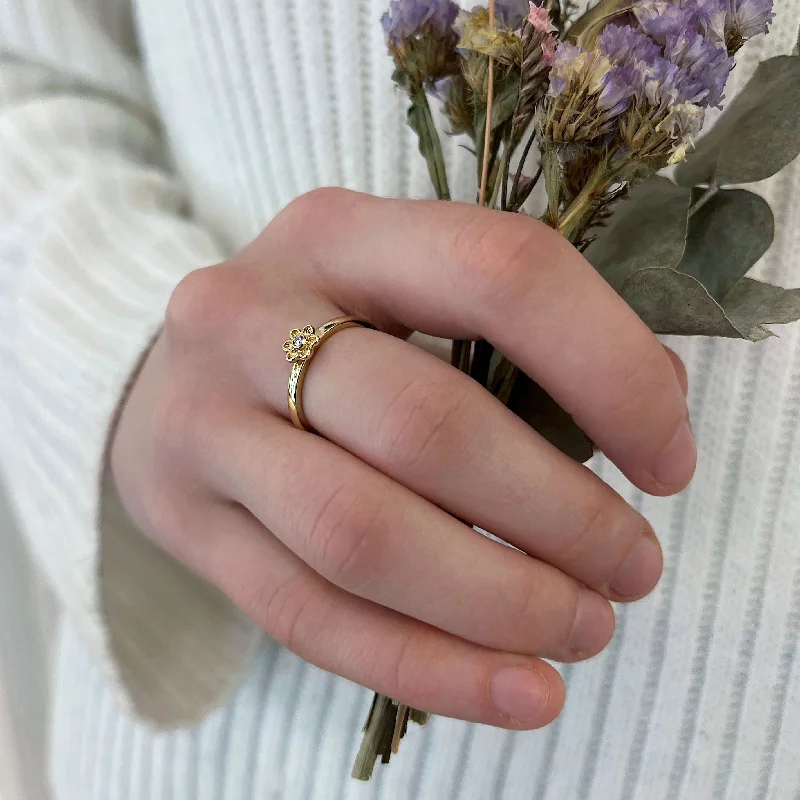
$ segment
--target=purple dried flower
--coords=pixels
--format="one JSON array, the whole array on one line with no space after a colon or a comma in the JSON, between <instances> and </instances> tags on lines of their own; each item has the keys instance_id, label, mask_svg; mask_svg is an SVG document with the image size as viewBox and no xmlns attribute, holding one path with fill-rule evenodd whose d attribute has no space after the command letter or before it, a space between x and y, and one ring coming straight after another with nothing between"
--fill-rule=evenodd
<instances>
[{"instance_id":1,"label":"purple dried flower","mask_svg":"<svg viewBox=\"0 0 800 800\"><path fill-rule=\"evenodd\" d=\"M649 107L645 113L648 117L667 112L668 108L675 103L691 101L692 88L686 86L685 76L677 66L665 58L659 56L648 62L639 61L628 66L629 81L634 88L634 95L637 105Z\"/></svg>"},{"instance_id":2,"label":"purple dried flower","mask_svg":"<svg viewBox=\"0 0 800 800\"><path fill-rule=\"evenodd\" d=\"M631 26L621 26L614 24L608 24L598 38L597 43L599 50L613 62L623 66L636 61L651 62L655 59L662 56L662 49L648 36Z\"/></svg>"},{"instance_id":3,"label":"purple dried flower","mask_svg":"<svg viewBox=\"0 0 800 800\"><path fill-rule=\"evenodd\" d=\"M568 80L574 69L575 62L588 52L580 46L563 42L557 47L552 66L550 81L549 95L556 98L566 91Z\"/></svg>"},{"instance_id":4,"label":"purple dried flower","mask_svg":"<svg viewBox=\"0 0 800 800\"><path fill-rule=\"evenodd\" d=\"M459 61L456 51L457 35L453 25L460 8L451 0L393 0L381 20L389 51L397 67L394 77L395 82L406 91L413 92L426 87L430 87L443 77L458 73Z\"/></svg>"},{"instance_id":5,"label":"purple dried flower","mask_svg":"<svg viewBox=\"0 0 800 800\"><path fill-rule=\"evenodd\" d=\"M739 49L745 41L757 35L766 34L775 16L773 9L773 0L727 0L728 9L725 24L725 40L728 50L732 53Z\"/></svg>"},{"instance_id":6,"label":"purple dried flower","mask_svg":"<svg viewBox=\"0 0 800 800\"><path fill-rule=\"evenodd\" d=\"M696 6L701 32L709 39L719 43L724 43L726 18L728 11L728 0L696 0ZM683 0L683 4L686 5L686 0Z\"/></svg>"},{"instance_id":7,"label":"purple dried flower","mask_svg":"<svg viewBox=\"0 0 800 800\"><path fill-rule=\"evenodd\" d=\"M719 107L724 96L724 89L734 64L733 58L729 56L726 49L706 39L699 33L686 32L679 35L670 35L667 39L665 50L665 57L680 68L685 76L684 90L686 99L703 106ZM688 96L693 92L694 96Z\"/></svg>"},{"instance_id":8,"label":"purple dried flower","mask_svg":"<svg viewBox=\"0 0 800 800\"><path fill-rule=\"evenodd\" d=\"M682 8L678 3L674 3L669 0L643 0L634 7L633 11L643 31L663 45L669 35L680 35L688 30L697 31L699 27L699 17L696 8Z\"/></svg>"},{"instance_id":9,"label":"purple dried flower","mask_svg":"<svg viewBox=\"0 0 800 800\"><path fill-rule=\"evenodd\" d=\"M449 35L460 7L450 0L392 0L388 9L380 19L388 43L396 48L402 48L406 41L412 38L427 34L437 38L444 38Z\"/></svg>"},{"instance_id":10,"label":"purple dried flower","mask_svg":"<svg viewBox=\"0 0 800 800\"><path fill-rule=\"evenodd\" d=\"M730 54L735 53L743 43L754 36L766 33L774 17L773 8L774 0L639 0L633 11L642 29L663 45L669 36L679 36L687 32L701 33L706 39L725 46Z\"/></svg>"},{"instance_id":11,"label":"purple dried flower","mask_svg":"<svg viewBox=\"0 0 800 800\"><path fill-rule=\"evenodd\" d=\"M549 103L544 135L556 142L565 142L596 138L612 129L616 120L628 107L634 92L628 69L613 64L603 53L562 42L556 50L550 75Z\"/></svg>"},{"instance_id":12,"label":"purple dried flower","mask_svg":"<svg viewBox=\"0 0 800 800\"><path fill-rule=\"evenodd\" d=\"M523 21L529 12L529 5L528 0L496 0L495 11L497 18L507 27L511 29L516 29L521 27Z\"/></svg>"},{"instance_id":13,"label":"purple dried flower","mask_svg":"<svg viewBox=\"0 0 800 800\"><path fill-rule=\"evenodd\" d=\"M598 107L607 112L608 117L615 117L621 114L629 107L631 99L634 93L634 89L631 79L630 71L620 67L612 67L602 79L602 88L597 101Z\"/></svg>"}]
</instances>

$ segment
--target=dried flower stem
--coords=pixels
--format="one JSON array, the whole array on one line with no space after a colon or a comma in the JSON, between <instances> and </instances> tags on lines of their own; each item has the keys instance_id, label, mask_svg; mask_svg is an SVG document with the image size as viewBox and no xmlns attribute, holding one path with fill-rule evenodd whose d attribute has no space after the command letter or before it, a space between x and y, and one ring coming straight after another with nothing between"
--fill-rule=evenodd
<instances>
[{"instance_id":1,"label":"dried flower stem","mask_svg":"<svg viewBox=\"0 0 800 800\"><path fill-rule=\"evenodd\" d=\"M511 211L518 211L528 196L521 198L519 192L519 186L523 173L523 169L536 138L536 131L534 130L530 135L519 160L511 189L510 208ZM532 190L538 182L542 174L543 169L540 165L534 178L530 190Z\"/></svg>"},{"instance_id":2,"label":"dried flower stem","mask_svg":"<svg viewBox=\"0 0 800 800\"><path fill-rule=\"evenodd\" d=\"M411 95L412 105L412 111L419 113L417 132L420 139L420 149L426 157L430 177L438 199L443 200L450 200L450 195L440 138L433 117L427 95L423 88L419 88Z\"/></svg>"},{"instance_id":3,"label":"dried flower stem","mask_svg":"<svg viewBox=\"0 0 800 800\"><path fill-rule=\"evenodd\" d=\"M494 101L494 58L489 55L488 74L488 86L485 129L481 179L479 197L479 205L485 207L486 203L489 169L489 158L491 147L492 116ZM495 23L495 0L489 0L488 6L490 31L494 29Z\"/></svg>"},{"instance_id":4,"label":"dried flower stem","mask_svg":"<svg viewBox=\"0 0 800 800\"><path fill-rule=\"evenodd\" d=\"M479 206L486 206L489 177L489 167L491 148L492 116L494 101L494 58L490 56L488 68L488 87L481 176L479 194ZM462 371L470 373L471 342L460 340L454 340L451 357L451 364ZM489 0L488 7L490 28L493 29L495 24L495 0Z\"/></svg>"},{"instance_id":5,"label":"dried flower stem","mask_svg":"<svg viewBox=\"0 0 800 800\"><path fill-rule=\"evenodd\" d=\"M695 203L690 208L688 213L690 217L694 216L697 212L718 194L721 189L714 179L709 186Z\"/></svg>"}]
</instances>

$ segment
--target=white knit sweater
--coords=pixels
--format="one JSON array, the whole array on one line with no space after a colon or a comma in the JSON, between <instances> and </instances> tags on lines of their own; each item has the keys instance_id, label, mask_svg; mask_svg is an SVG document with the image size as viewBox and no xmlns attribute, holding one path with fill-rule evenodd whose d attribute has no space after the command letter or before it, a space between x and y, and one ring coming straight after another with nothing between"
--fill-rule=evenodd
<instances>
[{"instance_id":1,"label":"white knit sweater","mask_svg":"<svg viewBox=\"0 0 800 800\"><path fill-rule=\"evenodd\" d=\"M128 523L103 481L107 433L130 373L156 330L172 288L187 271L222 259L250 240L290 199L315 186L336 184L388 196L428 196L428 181L391 78L378 21L385 0L132 0L18 0L3 0L0 17L0 468L24 534L69 615L62 637L54 716L53 773L57 800L269 798L587 798L598 799L709 798L797 800L800 791L800 325L765 343L695 340L676 343L690 370L692 416L700 447L700 465L694 485L676 500L643 498L599 458L595 468L651 519L665 546L666 568L660 588L646 601L620 609L617 635L606 654L564 669L570 699L560 721L544 731L519 735L443 719L409 733L398 759L367 787L346 778L370 694L307 665L267 640L220 595L149 545ZM800 285L800 172L796 165L759 188L776 208L778 239L758 270L783 285ZM754 41L740 54L734 90L760 59L792 50L800 21L800 0L776 0L778 16L771 36ZM455 198L474 197L472 157L448 139L446 154ZM149 725L186 729L155 735Z\"/></svg>"}]
</instances>

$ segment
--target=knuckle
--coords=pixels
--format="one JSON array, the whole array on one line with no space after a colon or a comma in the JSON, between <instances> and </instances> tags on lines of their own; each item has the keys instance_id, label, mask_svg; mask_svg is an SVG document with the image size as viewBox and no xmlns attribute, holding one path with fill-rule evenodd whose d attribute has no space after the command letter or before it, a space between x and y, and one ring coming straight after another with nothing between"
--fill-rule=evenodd
<instances>
[{"instance_id":1,"label":"knuckle","mask_svg":"<svg viewBox=\"0 0 800 800\"><path fill-rule=\"evenodd\" d=\"M398 650L393 659L394 664L393 675L393 694L398 697L403 698L409 701L420 696L421 682L424 678L425 670L419 662L416 634L412 631L405 631L399 645Z\"/></svg>"},{"instance_id":2,"label":"knuckle","mask_svg":"<svg viewBox=\"0 0 800 800\"><path fill-rule=\"evenodd\" d=\"M167 305L165 317L165 329L169 336L178 340L205 340L218 337L238 318L242 310L242 293L231 278L231 267L223 268L223 264L196 270L185 276L174 289Z\"/></svg>"},{"instance_id":3,"label":"knuckle","mask_svg":"<svg viewBox=\"0 0 800 800\"><path fill-rule=\"evenodd\" d=\"M573 533L561 540L557 556L561 566L568 568L583 561L603 540L604 546L608 543L609 532L619 529L622 516L615 503L609 503L608 499L597 494L583 499L577 510L577 520Z\"/></svg>"},{"instance_id":4,"label":"knuckle","mask_svg":"<svg viewBox=\"0 0 800 800\"><path fill-rule=\"evenodd\" d=\"M313 601L314 592L305 575L295 575L274 587L261 587L254 591L252 598L248 601L246 610L273 638L289 650L296 651L302 647L302 642L308 637L304 634L316 615L309 613L312 606L316 607Z\"/></svg>"},{"instance_id":5,"label":"knuckle","mask_svg":"<svg viewBox=\"0 0 800 800\"><path fill-rule=\"evenodd\" d=\"M525 642L530 640L531 631L540 630L543 618L542 611L543 604L542 587L537 580L530 580L522 583L519 591L515 592L515 600L506 619L508 639L512 642ZM550 624L554 623L551 617Z\"/></svg>"},{"instance_id":6,"label":"knuckle","mask_svg":"<svg viewBox=\"0 0 800 800\"><path fill-rule=\"evenodd\" d=\"M530 220L504 219L498 214L479 214L472 217L457 234L453 242L453 263L457 265L458 274L454 278L460 287L466 287L472 295L478 307L487 309L508 308L508 302L530 294L535 265L537 274L549 269L554 259L541 258L543 250L551 246L535 221Z\"/></svg>"},{"instance_id":7,"label":"knuckle","mask_svg":"<svg viewBox=\"0 0 800 800\"><path fill-rule=\"evenodd\" d=\"M388 572L390 558L387 531L382 521L382 500L380 491L369 491L370 487L347 481L330 491L314 511L314 516L307 528L307 562L335 584L349 591L356 592Z\"/></svg>"},{"instance_id":8,"label":"knuckle","mask_svg":"<svg viewBox=\"0 0 800 800\"><path fill-rule=\"evenodd\" d=\"M577 509L577 520L573 531L561 539L555 557L560 569L568 573L582 576L593 585L602 585L614 576L634 547L645 533L652 532L652 528L643 516L620 497L601 491L584 498Z\"/></svg>"},{"instance_id":9,"label":"knuckle","mask_svg":"<svg viewBox=\"0 0 800 800\"><path fill-rule=\"evenodd\" d=\"M377 439L380 451L384 453L386 459L400 472L406 473L418 466L433 450L447 454L448 458L459 459L468 443L468 437L459 436L459 432L468 429L462 417L468 412L470 392L462 391L450 381L430 380L427 376L414 378L398 394L384 413L378 426Z\"/></svg>"},{"instance_id":10,"label":"knuckle","mask_svg":"<svg viewBox=\"0 0 800 800\"><path fill-rule=\"evenodd\" d=\"M336 222L360 197L359 193L337 187L320 187L305 193L294 199L280 212L275 221L278 226L306 238L309 230L318 230Z\"/></svg>"},{"instance_id":11,"label":"knuckle","mask_svg":"<svg viewBox=\"0 0 800 800\"><path fill-rule=\"evenodd\" d=\"M631 353L621 366L614 384L616 388L613 400L612 412L616 418L625 420L627 424L641 424L652 415L654 408L658 407L653 401L660 397L669 398L678 395L674 390L674 384L677 379L669 358L660 346L654 341L640 353ZM680 411L681 417L683 412L676 405L676 411Z\"/></svg>"}]
</instances>

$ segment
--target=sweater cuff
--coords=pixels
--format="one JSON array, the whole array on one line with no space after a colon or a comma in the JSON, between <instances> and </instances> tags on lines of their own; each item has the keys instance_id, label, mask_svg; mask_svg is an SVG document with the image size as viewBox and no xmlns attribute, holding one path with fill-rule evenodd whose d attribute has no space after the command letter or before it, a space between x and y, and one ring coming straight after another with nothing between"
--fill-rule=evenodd
<instances>
[{"instance_id":1,"label":"sweater cuff","mask_svg":"<svg viewBox=\"0 0 800 800\"><path fill-rule=\"evenodd\" d=\"M146 232L147 245L132 258L123 248L103 254L114 258L113 268L80 264L68 258L44 259L27 272L8 326L0 326L7 357L0 360L7 388L0 404L0 468L21 529L44 572L128 709L155 725L166 728L193 723L222 702L244 670L262 633L223 595L144 538L127 517L106 473L106 443L129 378L163 321L164 310L174 286L192 269L221 260L210 236L186 220L150 216ZM138 221L129 217L123 222L128 236Z\"/></svg>"}]
</instances>

